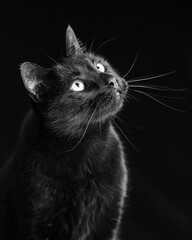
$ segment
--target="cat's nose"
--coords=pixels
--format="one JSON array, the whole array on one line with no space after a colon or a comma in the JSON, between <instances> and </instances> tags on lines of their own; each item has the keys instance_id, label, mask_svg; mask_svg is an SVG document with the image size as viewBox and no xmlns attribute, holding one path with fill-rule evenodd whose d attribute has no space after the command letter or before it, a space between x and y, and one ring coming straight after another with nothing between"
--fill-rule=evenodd
<instances>
[{"instance_id":1,"label":"cat's nose","mask_svg":"<svg viewBox=\"0 0 192 240\"><path fill-rule=\"evenodd\" d=\"M113 87L117 89L119 88L119 86L115 77L114 77L110 79L108 85Z\"/></svg>"}]
</instances>

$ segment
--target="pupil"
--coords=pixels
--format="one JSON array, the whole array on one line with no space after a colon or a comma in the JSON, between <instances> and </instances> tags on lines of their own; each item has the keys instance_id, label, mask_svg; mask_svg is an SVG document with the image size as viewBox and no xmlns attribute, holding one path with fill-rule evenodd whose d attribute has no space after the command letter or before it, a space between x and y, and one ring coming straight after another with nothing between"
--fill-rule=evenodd
<instances>
[{"instance_id":1,"label":"pupil","mask_svg":"<svg viewBox=\"0 0 192 240\"><path fill-rule=\"evenodd\" d=\"M79 87L79 83L76 83L76 86Z\"/></svg>"}]
</instances>

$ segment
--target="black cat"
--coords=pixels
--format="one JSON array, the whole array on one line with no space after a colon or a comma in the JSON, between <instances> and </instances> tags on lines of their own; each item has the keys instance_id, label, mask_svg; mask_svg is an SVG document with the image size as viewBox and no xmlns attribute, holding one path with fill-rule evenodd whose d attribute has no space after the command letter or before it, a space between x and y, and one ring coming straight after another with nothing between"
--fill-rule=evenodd
<instances>
[{"instance_id":1,"label":"black cat","mask_svg":"<svg viewBox=\"0 0 192 240\"><path fill-rule=\"evenodd\" d=\"M32 109L24 120L18 142L18 149L2 170L1 174L0 239L29 240L115 240L119 239L119 228L123 211L124 201L127 185L127 171L122 144L110 120L121 109L128 86L126 82L120 77L105 59L85 50L77 39L70 25L66 33L66 47L67 57L61 62L49 69L45 69L35 64L27 62L21 65L21 75L25 86L32 100Z\"/></svg>"}]
</instances>

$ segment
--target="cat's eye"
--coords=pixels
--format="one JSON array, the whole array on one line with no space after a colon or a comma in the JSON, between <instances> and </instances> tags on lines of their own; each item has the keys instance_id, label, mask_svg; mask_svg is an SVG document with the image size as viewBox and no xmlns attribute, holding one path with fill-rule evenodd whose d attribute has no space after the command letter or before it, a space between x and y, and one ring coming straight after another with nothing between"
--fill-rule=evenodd
<instances>
[{"instance_id":1,"label":"cat's eye","mask_svg":"<svg viewBox=\"0 0 192 240\"><path fill-rule=\"evenodd\" d=\"M82 81L78 80L76 80L72 83L71 88L71 90L76 91L83 91L85 87L85 85Z\"/></svg>"},{"instance_id":2,"label":"cat's eye","mask_svg":"<svg viewBox=\"0 0 192 240\"><path fill-rule=\"evenodd\" d=\"M97 62L96 67L100 72L105 72L105 67L102 65L104 64L98 63Z\"/></svg>"}]
</instances>

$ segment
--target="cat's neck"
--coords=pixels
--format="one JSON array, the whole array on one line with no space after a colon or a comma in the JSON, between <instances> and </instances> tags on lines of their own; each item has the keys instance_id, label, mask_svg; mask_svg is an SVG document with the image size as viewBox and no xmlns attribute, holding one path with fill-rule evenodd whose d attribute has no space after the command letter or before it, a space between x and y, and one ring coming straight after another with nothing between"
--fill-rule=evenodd
<instances>
[{"instance_id":1,"label":"cat's neck","mask_svg":"<svg viewBox=\"0 0 192 240\"><path fill-rule=\"evenodd\" d=\"M39 149L47 151L50 149L57 151L61 151L66 154L69 153L81 151L81 152L91 148L106 141L109 132L110 126L110 121L106 121L103 123L91 124L86 130L86 125L81 135L76 137L68 135L57 134L52 131L44 126L41 121L39 117L31 110L26 117L23 124L22 131L22 142L30 144L34 147L38 146L38 150Z\"/></svg>"},{"instance_id":2,"label":"cat's neck","mask_svg":"<svg viewBox=\"0 0 192 240\"><path fill-rule=\"evenodd\" d=\"M20 148L23 153L24 148L28 153L34 155L34 159L32 156L32 165L38 165L42 171L50 176L59 176L63 178L72 178L78 172L78 178L86 177L87 172L91 171L92 173L103 170L103 164L105 164L105 155L109 150L111 145L112 139L111 123L108 121L99 125L91 126L87 129L86 134L83 135L83 138L69 138L69 136L65 136L61 137L61 135L58 136L44 128L40 123L38 117L32 113L30 113L25 121L25 126L23 126L22 137L23 143ZM40 161L36 161L37 158L42 160ZM25 164L29 164L28 162Z\"/></svg>"},{"instance_id":3,"label":"cat's neck","mask_svg":"<svg viewBox=\"0 0 192 240\"><path fill-rule=\"evenodd\" d=\"M40 143L45 143L48 145L53 146L56 144L57 148L61 148L63 152L68 153L75 151L75 152L82 151L86 151L86 150L94 147L94 146L106 141L108 135L110 123L109 121L99 125L100 124L90 125L86 130L82 131L82 135L77 135L76 137L68 135L64 135L60 134L58 135L50 131L44 130L41 127L38 138L40 141Z\"/></svg>"}]
</instances>

